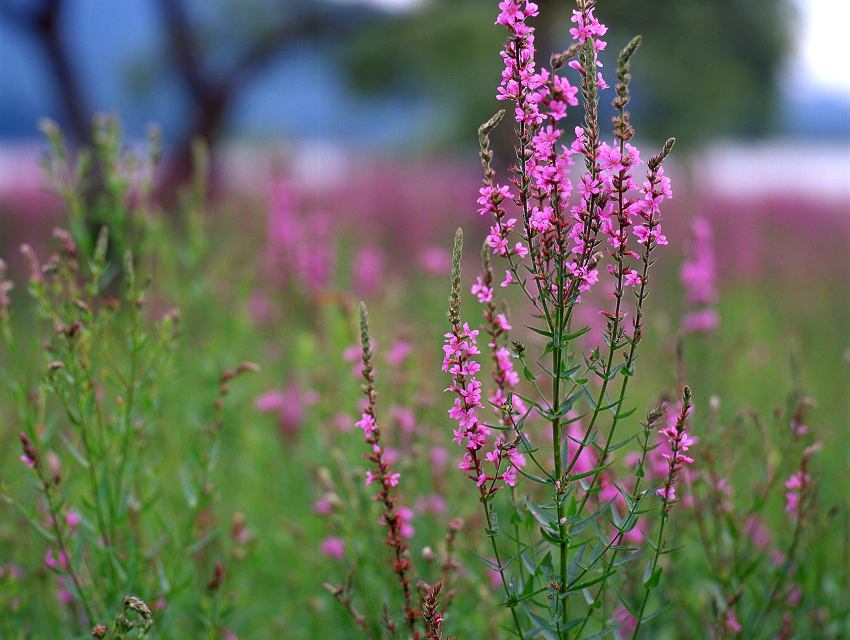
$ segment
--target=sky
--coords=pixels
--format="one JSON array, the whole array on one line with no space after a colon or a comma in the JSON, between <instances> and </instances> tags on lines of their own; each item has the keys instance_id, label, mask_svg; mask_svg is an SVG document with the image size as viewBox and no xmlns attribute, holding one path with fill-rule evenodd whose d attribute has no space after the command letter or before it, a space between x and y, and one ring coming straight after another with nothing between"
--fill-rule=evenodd
<instances>
[{"instance_id":1,"label":"sky","mask_svg":"<svg viewBox=\"0 0 850 640\"><path fill-rule=\"evenodd\" d=\"M850 25L850 0L797 0L801 13L800 32L793 34L800 37L798 41L798 48L791 63L791 77L794 84L800 83L804 87L809 87L841 94L850 98L850 66L847 53L848 45L848 25Z\"/></svg>"}]
</instances>

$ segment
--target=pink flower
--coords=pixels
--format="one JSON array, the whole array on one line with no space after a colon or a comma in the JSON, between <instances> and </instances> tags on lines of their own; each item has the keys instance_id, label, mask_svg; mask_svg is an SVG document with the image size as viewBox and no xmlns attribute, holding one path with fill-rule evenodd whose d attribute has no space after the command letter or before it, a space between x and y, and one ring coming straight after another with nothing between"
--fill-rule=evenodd
<instances>
[{"instance_id":1,"label":"pink flower","mask_svg":"<svg viewBox=\"0 0 850 640\"><path fill-rule=\"evenodd\" d=\"M508 486L514 487L516 483L517 473L515 466L509 466L507 470L503 473L501 477Z\"/></svg>"},{"instance_id":2,"label":"pink flower","mask_svg":"<svg viewBox=\"0 0 850 640\"><path fill-rule=\"evenodd\" d=\"M364 247L359 249L354 258L353 272L354 284L356 290L363 293L370 293L379 285L384 269L384 256L380 249L376 247Z\"/></svg>"},{"instance_id":3,"label":"pink flower","mask_svg":"<svg viewBox=\"0 0 850 640\"><path fill-rule=\"evenodd\" d=\"M72 510L65 513L65 519L67 526L72 529L76 529L80 525L82 521L82 516L77 512Z\"/></svg>"},{"instance_id":4,"label":"pink flower","mask_svg":"<svg viewBox=\"0 0 850 640\"><path fill-rule=\"evenodd\" d=\"M738 634L742 630L742 626L739 622L733 609L727 608L724 615L724 623L727 629L734 634Z\"/></svg>"},{"instance_id":5,"label":"pink flower","mask_svg":"<svg viewBox=\"0 0 850 640\"><path fill-rule=\"evenodd\" d=\"M270 209L267 226L266 263L269 279L282 284L292 284L311 295L325 290L329 283L335 258L334 244L331 235L331 217L322 211L304 209L295 188L290 184L282 182L273 187L269 199Z\"/></svg>"},{"instance_id":6,"label":"pink flower","mask_svg":"<svg viewBox=\"0 0 850 640\"><path fill-rule=\"evenodd\" d=\"M802 506L801 502L805 493L811 485L811 479L808 474L801 470L791 475L784 485L786 492L786 505L785 510L792 519L796 520L800 514Z\"/></svg>"},{"instance_id":7,"label":"pink flower","mask_svg":"<svg viewBox=\"0 0 850 640\"><path fill-rule=\"evenodd\" d=\"M700 310L687 313L682 317L682 330L686 333L708 333L713 331L719 325L719 316L717 311L712 308L706 308Z\"/></svg>"},{"instance_id":8,"label":"pink flower","mask_svg":"<svg viewBox=\"0 0 850 640\"><path fill-rule=\"evenodd\" d=\"M390 415L396 422L400 430L404 433L409 434L414 432L416 428L416 418L414 413L410 408L394 406L390 410Z\"/></svg>"},{"instance_id":9,"label":"pink flower","mask_svg":"<svg viewBox=\"0 0 850 640\"><path fill-rule=\"evenodd\" d=\"M418 498L416 502L416 511L420 513L432 512L435 515L442 515L446 512L447 508L445 499L441 496L437 494L431 494L431 495Z\"/></svg>"},{"instance_id":10,"label":"pink flower","mask_svg":"<svg viewBox=\"0 0 850 640\"><path fill-rule=\"evenodd\" d=\"M419 255L419 264L427 273L441 276L447 274L450 270L451 258L447 251L440 247L436 246L428 246Z\"/></svg>"},{"instance_id":11,"label":"pink flower","mask_svg":"<svg viewBox=\"0 0 850 640\"><path fill-rule=\"evenodd\" d=\"M269 413L281 411L285 404L285 397L283 393L279 391L269 391L258 397L255 401L255 408L262 413Z\"/></svg>"},{"instance_id":12,"label":"pink flower","mask_svg":"<svg viewBox=\"0 0 850 640\"><path fill-rule=\"evenodd\" d=\"M303 422L306 406L312 399L310 393L303 393L295 382L291 382L284 391L270 391L263 394L255 400L255 408L262 413L278 413L279 427L283 435L290 436L298 432Z\"/></svg>"},{"instance_id":13,"label":"pink flower","mask_svg":"<svg viewBox=\"0 0 850 640\"><path fill-rule=\"evenodd\" d=\"M496 323L500 330L504 332L510 331L513 327L509 322L505 314L503 313L498 313L496 316Z\"/></svg>"},{"instance_id":14,"label":"pink flower","mask_svg":"<svg viewBox=\"0 0 850 640\"><path fill-rule=\"evenodd\" d=\"M400 530L401 534L406 538L412 538L415 532L413 525L414 513L410 508L401 505L396 512L401 523Z\"/></svg>"},{"instance_id":15,"label":"pink flower","mask_svg":"<svg viewBox=\"0 0 850 640\"><path fill-rule=\"evenodd\" d=\"M715 329L718 323L718 316L713 306L717 298L717 291L715 283L715 261L713 248L711 242L712 232L708 222L703 218L697 218L692 225L692 241L688 258L683 264L680 271L680 278L685 290L686 303L693 309L682 318L682 327L684 332L709 332Z\"/></svg>"},{"instance_id":16,"label":"pink flower","mask_svg":"<svg viewBox=\"0 0 850 640\"><path fill-rule=\"evenodd\" d=\"M429 452L429 459L433 468L436 470L442 469L448 461L448 454L445 449L438 447L432 447Z\"/></svg>"},{"instance_id":17,"label":"pink flower","mask_svg":"<svg viewBox=\"0 0 850 640\"><path fill-rule=\"evenodd\" d=\"M633 269L625 271L624 275L623 284L628 287L637 287L642 283L642 279L639 273Z\"/></svg>"},{"instance_id":18,"label":"pink flower","mask_svg":"<svg viewBox=\"0 0 850 640\"><path fill-rule=\"evenodd\" d=\"M409 356L413 349L412 345L408 341L402 340L397 340L390 348L386 356L387 363L394 367L400 366Z\"/></svg>"},{"instance_id":19,"label":"pink flower","mask_svg":"<svg viewBox=\"0 0 850 640\"><path fill-rule=\"evenodd\" d=\"M371 439L374 432L377 427L374 417L370 414L365 412L361 414L361 419L355 423L355 426L363 431L365 440Z\"/></svg>"},{"instance_id":20,"label":"pink flower","mask_svg":"<svg viewBox=\"0 0 850 640\"><path fill-rule=\"evenodd\" d=\"M667 237L663 235L657 227L650 229L642 224L634 227L634 233L640 244L647 244L654 240L656 245L668 245Z\"/></svg>"},{"instance_id":21,"label":"pink flower","mask_svg":"<svg viewBox=\"0 0 850 640\"><path fill-rule=\"evenodd\" d=\"M680 472L684 465L691 465L695 460L686 454L695 442L685 431L688 417L692 410L689 393L686 388L685 397L677 413L670 413L668 426L660 430L659 434L666 438L667 452L661 452L667 466L667 471L663 486L656 490L656 495L663 500L668 511L677 497L675 483Z\"/></svg>"},{"instance_id":22,"label":"pink flower","mask_svg":"<svg viewBox=\"0 0 850 640\"><path fill-rule=\"evenodd\" d=\"M619 606L613 613L612 620L617 626L616 634L619 639L629 638L633 635L637 622L636 618L623 606Z\"/></svg>"},{"instance_id":23,"label":"pink flower","mask_svg":"<svg viewBox=\"0 0 850 640\"><path fill-rule=\"evenodd\" d=\"M46 566L54 571L67 571L69 567L68 559L64 552L58 552L51 548L49 548L45 551L44 562Z\"/></svg>"},{"instance_id":24,"label":"pink flower","mask_svg":"<svg viewBox=\"0 0 850 640\"><path fill-rule=\"evenodd\" d=\"M471 289L471 293L477 296L479 302L482 303L490 302L493 296L493 292L492 288L488 287L484 284L481 276L478 276L476 282Z\"/></svg>"},{"instance_id":25,"label":"pink flower","mask_svg":"<svg viewBox=\"0 0 850 640\"><path fill-rule=\"evenodd\" d=\"M62 576L57 576L56 581L56 597L59 604L63 606L71 605L74 601L73 596L66 586L66 581Z\"/></svg>"},{"instance_id":26,"label":"pink flower","mask_svg":"<svg viewBox=\"0 0 850 640\"><path fill-rule=\"evenodd\" d=\"M335 537L328 537L321 541L320 551L324 556L338 560L344 559L345 549L344 541L341 538Z\"/></svg>"},{"instance_id":27,"label":"pink flower","mask_svg":"<svg viewBox=\"0 0 850 640\"><path fill-rule=\"evenodd\" d=\"M332 513L333 509L333 503L327 496L323 496L315 501L313 505L313 510L315 514L322 515L328 515Z\"/></svg>"}]
</instances>

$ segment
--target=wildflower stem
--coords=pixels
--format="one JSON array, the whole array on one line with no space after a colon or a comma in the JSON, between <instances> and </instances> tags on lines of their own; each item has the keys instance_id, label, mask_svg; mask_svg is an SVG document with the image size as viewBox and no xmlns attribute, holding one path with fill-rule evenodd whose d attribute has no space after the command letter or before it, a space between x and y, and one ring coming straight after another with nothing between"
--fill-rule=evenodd
<instances>
[{"instance_id":1,"label":"wildflower stem","mask_svg":"<svg viewBox=\"0 0 850 640\"><path fill-rule=\"evenodd\" d=\"M640 502L643 496L642 487L642 480L644 476L644 470L649 450L649 436L662 414L659 408L649 412L644 423L643 438L641 445L641 457L635 469L635 487L632 493L632 504L627 517L622 521L628 526L634 525L630 520L636 516ZM584 630L596 608L597 603L601 600L604 594L608 579L612 572L619 550L615 549L609 557L607 565L603 572L604 576L598 588L591 604L587 608L587 613L576 633L576 638L581 638ZM619 546L622 542L624 530L618 530L615 544ZM602 552L608 552L609 547Z\"/></svg>"},{"instance_id":2,"label":"wildflower stem","mask_svg":"<svg viewBox=\"0 0 850 640\"><path fill-rule=\"evenodd\" d=\"M73 584L84 610L87 625L92 625L95 619L93 608L77 574L73 567L61 525L61 514L52 494L51 485L51 479L45 476L38 459L34 461L34 468L39 479L42 491L47 502L52 531L55 537L60 555L58 566L63 567L62 559L66 559L67 565L65 569Z\"/></svg>"},{"instance_id":3,"label":"wildflower stem","mask_svg":"<svg viewBox=\"0 0 850 640\"><path fill-rule=\"evenodd\" d=\"M376 465L374 478L379 487L376 497L384 509L383 520L387 530L387 543L393 551L393 570L397 577L401 589L404 607L405 622L415 640L421 637L415 623L420 614L413 604L410 573L411 569L407 551L409 546L402 535L399 515L391 489L398 481L390 472L390 467L383 456L383 446L380 439L380 429L377 424L375 412L376 404L375 376L368 320L368 314L365 304L361 302L360 309L360 323L363 373L363 390L367 403L364 413L364 421L369 417L370 430L363 429L367 441L372 447L372 453L367 454L367 458Z\"/></svg>"},{"instance_id":4,"label":"wildflower stem","mask_svg":"<svg viewBox=\"0 0 850 640\"><path fill-rule=\"evenodd\" d=\"M663 488L658 489L656 493L661 499L661 519L652 562L649 571L644 580L644 596L637 616L635 629L632 635L632 640L636 639L651 592L657 586L658 578L656 574L659 558L663 551L664 543L663 535L666 523L669 517L670 508L675 500L675 491L674 484L683 463L694 462L684 455L688 448L690 441L685 432L687 419L692 406L690 390L686 385L683 389L683 395L680 410L674 426L662 431L670 440L671 451L668 457L668 469Z\"/></svg>"},{"instance_id":5,"label":"wildflower stem","mask_svg":"<svg viewBox=\"0 0 850 640\"><path fill-rule=\"evenodd\" d=\"M506 598L506 604L510 609L515 628L520 640L524 640L525 636L520 623L516 610L515 603L510 601L511 597L507 579L505 575L504 566L501 559L501 555L496 542L496 537L493 528L493 521L491 512L492 508L489 499L485 497L485 490L482 486L482 502L487 523L487 534L490 540L496 564Z\"/></svg>"},{"instance_id":6,"label":"wildflower stem","mask_svg":"<svg viewBox=\"0 0 850 640\"><path fill-rule=\"evenodd\" d=\"M643 620L643 616L645 612L652 589L646 582L651 580L655 574L662 549L663 541L663 535L666 522L669 516L668 511L668 505L669 501L666 497L662 498L661 519L652 562L650 571L644 585L644 596L636 618L636 624L632 636L632 640L636 639Z\"/></svg>"}]
</instances>

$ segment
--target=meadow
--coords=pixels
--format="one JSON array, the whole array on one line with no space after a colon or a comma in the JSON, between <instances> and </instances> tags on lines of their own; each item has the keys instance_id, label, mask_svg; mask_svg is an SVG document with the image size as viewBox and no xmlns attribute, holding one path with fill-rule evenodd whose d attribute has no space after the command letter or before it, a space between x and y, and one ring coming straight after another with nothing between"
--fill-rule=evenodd
<instances>
[{"instance_id":1,"label":"meadow","mask_svg":"<svg viewBox=\"0 0 850 640\"><path fill-rule=\"evenodd\" d=\"M75 155L52 122L42 125L51 150L45 161L41 219L3 224L0 277L0 638L546 638L844 638L850 634L850 516L845 479L850 382L850 219L840 202L707 194L673 145L643 140L628 114L630 64L640 64L639 39L623 44L617 69L596 67L605 31L588 2L578 2L570 47L537 69L533 60L535 3L506 0L499 5L506 65L494 118L479 129L480 157L404 162L370 160L367 168L330 183L289 173L250 188L219 185L203 144L196 144L194 178L176 198L158 199L154 185L161 143L153 132L147 150L126 146L115 118L97 120L94 148ZM500 158L494 132L515 136L515 155ZM615 102L614 129L597 115L599 101ZM582 114L575 134L560 122L566 109Z\"/></svg>"}]
</instances>

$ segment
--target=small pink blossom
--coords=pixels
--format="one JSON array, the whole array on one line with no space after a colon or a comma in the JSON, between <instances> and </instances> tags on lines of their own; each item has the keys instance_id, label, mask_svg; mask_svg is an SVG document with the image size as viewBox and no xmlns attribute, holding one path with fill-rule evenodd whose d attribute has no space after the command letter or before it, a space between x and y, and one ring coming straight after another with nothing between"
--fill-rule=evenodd
<instances>
[{"instance_id":1,"label":"small pink blossom","mask_svg":"<svg viewBox=\"0 0 850 640\"><path fill-rule=\"evenodd\" d=\"M324 556L338 560L343 560L345 553L345 545L343 539L336 537L328 537L323 539L320 546L320 551Z\"/></svg>"},{"instance_id":2,"label":"small pink blossom","mask_svg":"<svg viewBox=\"0 0 850 640\"><path fill-rule=\"evenodd\" d=\"M68 527L72 529L76 529L82 523L82 518L80 514L76 511L70 510L65 515L65 520Z\"/></svg>"},{"instance_id":3,"label":"small pink blossom","mask_svg":"<svg viewBox=\"0 0 850 640\"><path fill-rule=\"evenodd\" d=\"M333 511L333 502L326 496L322 496L314 502L313 506L313 510L315 514L322 515L330 515Z\"/></svg>"},{"instance_id":4,"label":"small pink blossom","mask_svg":"<svg viewBox=\"0 0 850 640\"><path fill-rule=\"evenodd\" d=\"M406 360L413 350L411 343L405 340L397 340L390 348L386 355L386 359L388 364L393 367L398 367Z\"/></svg>"},{"instance_id":5,"label":"small pink blossom","mask_svg":"<svg viewBox=\"0 0 850 640\"><path fill-rule=\"evenodd\" d=\"M742 626L738 620L736 615L733 609L727 608L724 615L724 623L727 629L733 633L733 634L737 634L741 632Z\"/></svg>"}]
</instances>

